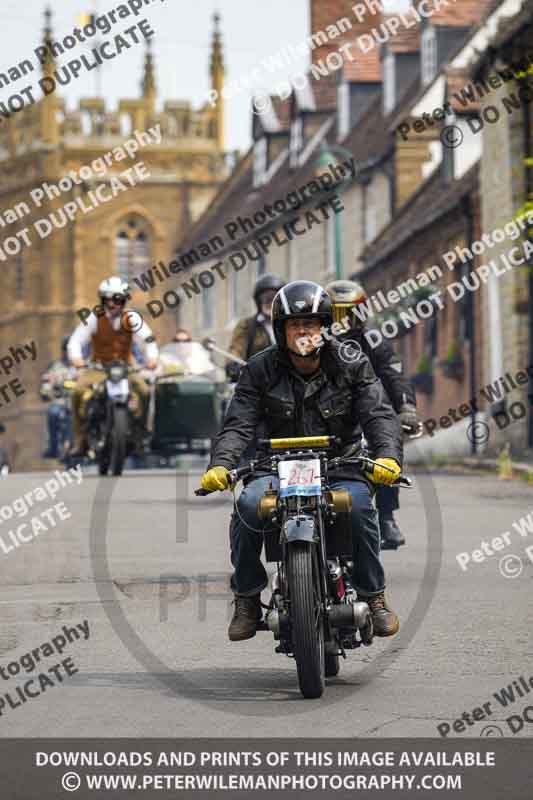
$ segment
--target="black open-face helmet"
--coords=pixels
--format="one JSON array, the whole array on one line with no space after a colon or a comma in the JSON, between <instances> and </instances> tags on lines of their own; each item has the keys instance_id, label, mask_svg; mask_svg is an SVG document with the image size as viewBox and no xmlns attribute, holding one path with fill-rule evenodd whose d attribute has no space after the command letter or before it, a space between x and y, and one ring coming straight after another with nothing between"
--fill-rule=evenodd
<instances>
[{"instance_id":1,"label":"black open-face helmet","mask_svg":"<svg viewBox=\"0 0 533 800\"><path fill-rule=\"evenodd\" d=\"M257 280L254 288L253 297L257 307L260 311L260 298L263 293L267 291L278 292L286 283L278 276L270 273L266 273Z\"/></svg>"},{"instance_id":2,"label":"black open-face helmet","mask_svg":"<svg viewBox=\"0 0 533 800\"><path fill-rule=\"evenodd\" d=\"M274 299L272 307L272 322L275 339L279 349L286 349L285 321L293 317L319 318L324 326L330 327L332 323L332 309L330 297L320 285L310 281L295 281L288 284L279 291ZM314 355L316 350L308 355Z\"/></svg>"}]
</instances>

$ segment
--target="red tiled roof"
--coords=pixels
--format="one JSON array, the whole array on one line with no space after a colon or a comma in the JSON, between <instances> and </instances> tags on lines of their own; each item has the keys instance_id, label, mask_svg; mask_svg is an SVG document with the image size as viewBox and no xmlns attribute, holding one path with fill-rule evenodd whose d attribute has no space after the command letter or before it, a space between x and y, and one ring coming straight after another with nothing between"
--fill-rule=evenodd
<instances>
[{"instance_id":1,"label":"red tiled roof","mask_svg":"<svg viewBox=\"0 0 533 800\"><path fill-rule=\"evenodd\" d=\"M462 27L467 27L475 25L489 12L494 4L494 0L458 0L454 3L447 6L435 8L435 0L426 0L425 10L427 9L426 13L431 24L437 26ZM415 8L419 5L422 0L414 0Z\"/></svg>"},{"instance_id":2,"label":"red tiled roof","mask_svg":"<svg viewBox=\"0 0 533 800\"><path fill-rule=\"evenodd\" d=\"M381 73L380 55L379 48L375 47L367 53L363 53L360 49L352 48L351 53L352 61L346 59L343 69L343 76L346 81L359 83L380 82L382 78Z\"/></svg>"},{"instance_id":3,"label":"red tiled roof","mask_svg":"<svg viewBox=\"0 0 533 800\"><path fill-rule=\"evenodd\" d=\"M407 28L403 23L400 27L398 31L394 36L389 38L386 44L387 51L398 53L408 53L420 51L420 25L417 21L417 24ZM383 17L384 22L393 17L398 17L398 14L388 14ZM412 15L410 9L402 13L406 20Z\"/></svg>"}]
</instances>

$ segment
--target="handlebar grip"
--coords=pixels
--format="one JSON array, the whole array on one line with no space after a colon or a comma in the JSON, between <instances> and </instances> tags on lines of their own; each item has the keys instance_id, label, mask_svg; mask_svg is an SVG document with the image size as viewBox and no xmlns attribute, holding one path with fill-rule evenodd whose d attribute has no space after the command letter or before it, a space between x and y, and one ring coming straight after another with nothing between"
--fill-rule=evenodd
<instances>
[{"instance_id":1,"label":"handlebar grip","mask_svg":"<svg viewBox=\"0 0 533 800\"><path fill-rule=\"evenodd\" d=\"M194 493L197 496L206 496L212 493L202 488L199 488L195 490Z\"/></svg>"},{"instance_id":2,"label":"handlebar grip","mask_svg":"<svg viewBox=\"0 0 533 800\"><path fill-rule=\"evenodd\" d=\"M232 483L235 483L243 477L251 474L251 467L249 463L243 466L230 471L230 476Z\"/></svg>"},{"instance_id":3,"label":"handlebar grip","mask_svg":"<svg viewBox=\"0 0 533 800\"><path fill-rule=\"evenodd\" d=\"M395 486L407 488L412 488L413 483L411 479L407 477L402 476L392 485Z\"/></svg>"}]
</instances>

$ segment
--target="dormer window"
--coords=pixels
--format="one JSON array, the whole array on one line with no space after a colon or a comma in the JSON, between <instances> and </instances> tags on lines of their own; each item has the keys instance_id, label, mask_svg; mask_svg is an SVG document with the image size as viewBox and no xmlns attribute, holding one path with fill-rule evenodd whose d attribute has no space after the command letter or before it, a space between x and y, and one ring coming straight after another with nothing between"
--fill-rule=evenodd
<instances>
[{"instance_id":1,"label":"dormer window","mask_svg":"<svg viewBox=\"0 0 533 800\"><path fill-rule=\"evenodd\" d=\"M344 139L350 131L350 89L348 81L345 81L338 86L338 136L339 140Z\"/></svg>"},{"instance_id":2,"label":"dormer window","mask_svg":"<svg viewBox=\"0 0 533 800\"><path fill-rule=\"evenodd\" d=\"M383 63L384 71L384 84L383 91L384 113L389 114L394 109L396 102L396 79L395 58L393 53L387 53Z\"/></svg>"},{"instance_id":3,"label":"dormer window","mask_svg":"<svg viewBox=\"0 0 533 800\"><path fill-rule=\"evenodd\" d=\"M253 170L254 180L253 179L254 189L264 184L266 179L268 146L267 142L267 138L264 136L255 142L254 147L254 166Z\"/></svg>"},{"instance_id":4,"label":"dormer window","mask_svg":"<svg viewBox=\"0 0 533 800\"><path fill-rule=\"evenodd\" d=\"M437 73L437 44L435 27L427 25L424 30L421 37L421 75L423 85L427 85L433 81Z\"/></svg>"},{"instance_id":5,"label":"dormer window","mask_svg":"<svg viewBox=\"0 0 533 800\"><path fill-rule=\"evenodd\" d=\"M294 167L298 166L299 155L303 146L303 121L301 117L297 117L291 124L290 141L290 166Z\"/></svg>"}]
</instances>

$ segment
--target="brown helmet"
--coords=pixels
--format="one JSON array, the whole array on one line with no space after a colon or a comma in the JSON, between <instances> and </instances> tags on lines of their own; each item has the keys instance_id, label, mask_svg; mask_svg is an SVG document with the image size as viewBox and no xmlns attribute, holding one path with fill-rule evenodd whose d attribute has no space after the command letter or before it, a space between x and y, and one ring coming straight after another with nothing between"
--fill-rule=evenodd
<instances>
[{"instance_id":1,"label":"brown helmet","mask_svg":"<svg viewBox=\"0 0 533 800\"><path fill-rule=\"evenodd\" d=\"M332 303L333 322L343 322L348 316L350 328L361 324L361 321L354 315L353 311L358 305L367 301L368 297L362 285L356 281L346 280L336 280L328 284L325 288L331 299Z\"/></svg>"}]
</instances>

